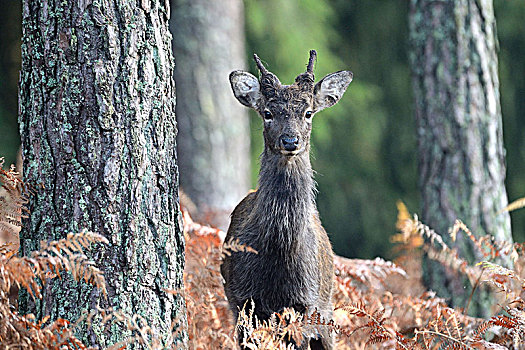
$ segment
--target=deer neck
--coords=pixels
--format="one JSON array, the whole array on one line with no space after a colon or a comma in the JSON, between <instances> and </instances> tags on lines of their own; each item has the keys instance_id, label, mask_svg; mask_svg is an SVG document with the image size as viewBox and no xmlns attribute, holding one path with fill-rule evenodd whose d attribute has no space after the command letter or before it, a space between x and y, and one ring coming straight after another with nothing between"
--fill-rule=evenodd
<instances>
[{"instance_id":1,"label":"deer neck","mask_svg":"<svg viewBox=\"0 0 525 350\"><path fill-rule=\"evenodd\" d=\"M266 249L277 249L287 254L292 250L300 248L300 242L306 242L305 238L310 232L308 228L313 217L317 212L315 204L315 184L308 152L287 159L279 155L276 155L266 150L261 157L261 166L255 211L258 230L258 235L263 238L263 242L267 242Z\"/></svg>"}]
</instances>

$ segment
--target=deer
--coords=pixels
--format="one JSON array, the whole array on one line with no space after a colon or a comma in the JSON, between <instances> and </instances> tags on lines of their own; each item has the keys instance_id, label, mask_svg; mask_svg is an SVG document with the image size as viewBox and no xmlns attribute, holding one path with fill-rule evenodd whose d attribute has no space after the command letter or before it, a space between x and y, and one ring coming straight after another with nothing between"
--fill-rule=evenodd
<instances>
[{"instance_id":1,"label":"deer","mask_svg":"<svg viewBox=\"0 0 525 350\"><path fill-rule=\"evenodd\" d=\"M237 251L224 256L221 266L225 292L235 320L241 310L248 303L253 303L254 313L259 320L267 320L275 313L280 313L286 308L291 308L303 314L310 314L315 310L324 320L330 320L333 314L332 295L334 279L333 250L328 235L321 224L316 204L316 188L310 158L310 140L314 115L324 109L332 106L340 100L353 78L353 73L349 71L339 71L328 75L315 84L313 69L317 54L315 50L311 50L306 72L299 74L292 85L283 85L275 74L266 69L258 56L254 53L254 60L260 72L260 79L245 71L237 70L232 72L229 77L234 96L242 104L255 110L263 118L264 149L260 158L260 169L257 190L250 193L239 203L232 213L230 225L224 242L235 241L254 249L257 253ZM317 334L311 335L299 345L289 340L297 349L334 349L333 332L325 328ZM238 334L240 344L243 334Z\"/></svg>"}]
</instances>

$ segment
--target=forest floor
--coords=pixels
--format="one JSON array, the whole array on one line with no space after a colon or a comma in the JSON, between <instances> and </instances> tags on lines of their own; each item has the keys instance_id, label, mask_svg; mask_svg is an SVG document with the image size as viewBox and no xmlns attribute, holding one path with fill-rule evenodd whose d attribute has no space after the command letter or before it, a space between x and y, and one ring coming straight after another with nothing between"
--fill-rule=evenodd
<instances>
[{"instance_id":1,"label":"forest floor","mask_svg":"<svg viewBox=\"0 0 525 350\"><path fill-rule=\"evenodd\" d=\"M397 258L392 262L377 258L373 260L351 259L335 256L336 273L333 320L323 320L315 316L304 316L289 310L267 322L261 322L255 327L249 308L240 314L238 322L249 332L244 344L251 349L286 349L283 339L293 338L299 343L304 333L312 333L322 327L329 327L336 335L338 349L525 349L525 282L523 244L490 241L489 237L476 238L462 222L456 221L450 232L454 235L465 234L476 243L486 261L472 266L458 256L455 250L446 246L440 236L409 213L403 203L398 203L398 233L391 238ZM237 341L232 318L224 292L219 268L222 255L244 248L228 245L227 250L221 249L225 233L220 230L194 223L188 213L183 211L186 242L186 257L185 284L191 349L233 349ZM424 252L461 277L468 276L473 290L492 287L497 299L491 311L494 316L489 319L469 317L463 308L450 308L445 301L423 287L421 265ZM515 264L515 270L509 270L490 262L500 254L511 255Z\"/></svg>"},{"instance_id":2,"label":"forest floor","mask_svg":"<svg viewBox=\"0 0 525 350\"><path fill-rule=\"evenodd\" d=\"M241 313L236 323L246 329L246 338L240 341L249 349L293 349L283 341L290 338L300 344L306 334L319 333L320 328L327 328L335 334L336 349L525 349L525 243L494 242L489 236L476 238L462 222L456 221L449 232L454 238L461 233L473 241L485 261L473 265L462 259L455 250L444 244L442 237L409 213L403 204L399 202L397 226L399 232L391 237L397 258L392 263L379 258L369 260L335 257L334 320L323 320L318 314L302 315L291 309L266 321L255 320L248 305ZM75 320L36 320L30 315L20 315L13 306L16 302L17 288L25 288L36 297L40 296L40 280L58 276L58 270L67 270L78 280L83 279L105 291L103 275L82 253L93 242L104 242L105 238L95 233L83 232L58 241L48 242L30 257L18 257L18 235L25 202L23 186L15 169L3 170L0 158L0 308L0 349L11 348L5 344L17 344L18 348L39 349L87 349L74 335ZM184 232L186 243L186 267L184 273L185 295L187 311L189 348L199 350L237 348L235 325L225 296L219 267L224 254L250 249L231 241L223 247L225 233L221 230L194 222L188 212L182 207ZM483 288L491 288L498 297L491 310L492 317L485 319L468 316L463 308L450 308L444 299L437 297L434 292L426 290L422 283L421 265L423 253L443 264L452 273L470 278L471 298L476 298L476 292ZM151 349L165 348L160 342L142 329L131 327L133 336L127 343L139 342ZM491 262L500 255L508 255L514 261L514 269L510 270ZM112 313L122 323L130 316ZM114 345L109 349L121 349L127 347L126 342ZM71 256L83 256L76 262L72 262ZM174 336L181 330L174 329Z\"/></svg>"}]
</instances>

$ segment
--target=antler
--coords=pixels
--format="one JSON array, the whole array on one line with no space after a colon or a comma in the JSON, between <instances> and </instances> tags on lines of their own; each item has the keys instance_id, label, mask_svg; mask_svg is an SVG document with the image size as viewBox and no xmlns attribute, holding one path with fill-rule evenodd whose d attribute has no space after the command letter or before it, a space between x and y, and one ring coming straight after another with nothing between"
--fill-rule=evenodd
<instances>
[{"instance_id":1,"label":"antler","mask_svg":"<svg viewBox=\"0 0 525 350\"><path fill-rule=\"evenodd\" d=\"M271 96L275 94L275 90L280 84L280 82L276 75L269 71L265 68L257 54L254 54L254 59L261 73L260 84L261 82L261 89L264 95L267 97Z\"/></svg>"},{"instance_id":2,"label":"antler","mask_svg":"<svg viewBox=\"0 0 525 350\"><path fill-rule=\"evenodd\" d=\"M314 87L314 75L313 71L316 58L317 54L315 50L310 50L309 54L310 54L306 72L300 74L296 77L295 81L303 91L312 91Z\"/></svg>"},{"instance_id":3,"label":"antler","mask_svg":"<svg viewBox=\"0 0 525 350\"><path fill-rule=\"evenodd\" d=\"M306 72L309 73L313 74L313 66L314 66L317 54L315 50L310 50L310 55L308 64Z\"/></svg>"},{"instance_id":4,"label":"antler","mask_svg":"<svg viewBox=\"0 0 525 350\"><path fill-rule=\"evenodd\" d=\"M261 73L264 75L269 73L269 71L265 68L257 54L254 53L254 59Z\"/></svg>"}]
</instances>

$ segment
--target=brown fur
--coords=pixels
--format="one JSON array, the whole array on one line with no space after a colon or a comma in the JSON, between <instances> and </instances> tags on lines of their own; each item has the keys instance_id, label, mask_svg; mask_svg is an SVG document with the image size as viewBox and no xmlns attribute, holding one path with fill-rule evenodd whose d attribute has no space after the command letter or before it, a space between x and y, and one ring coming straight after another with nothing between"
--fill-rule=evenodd
<instances>
[{"instance_id":1,"label":"brown fur","mask_svg":"<svg viewBox=\"0 0 525 350\"><path fill-rule=\"evenodd\" d=\"M263 320L287 307L294 307L298 312L309 313L317 310L325 320L333 317L332 292L334 273L332 248L328 237L320 222L315 202L315 184L309 157L312 114L337 102L352 79L352 73L343 71L331 74L314 86L313 65L316 56L314 50L311 54L307 72L299 75L293 85L282 85L274 74L266 70L256 55L256 61L262 74L260 81L249 73L237 71L230 75L233 91L241 103L257 110L263 119L265 148L262 155L258 190L245 197L233 212L226 242L237 239L242 243L255 249L259 253L235 252L225 258L220 268L225 281L225 291L235 318L248 301L254 300L256 317ZM327 329L318 334L305 335L310 340L296 345L301 349L333 349L333 337Z\"/></svg>"}]
</instances>

